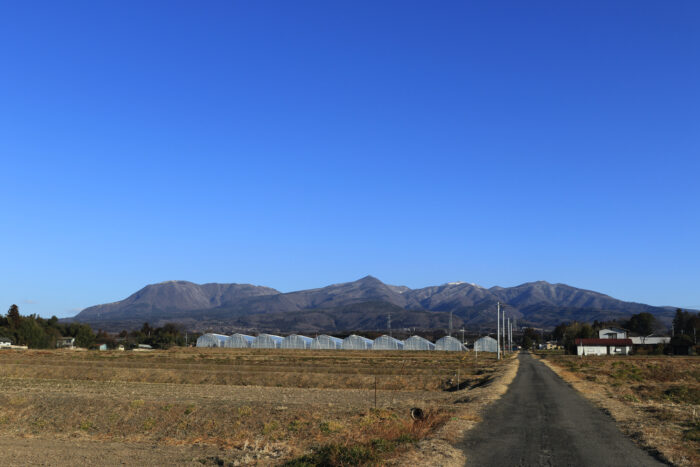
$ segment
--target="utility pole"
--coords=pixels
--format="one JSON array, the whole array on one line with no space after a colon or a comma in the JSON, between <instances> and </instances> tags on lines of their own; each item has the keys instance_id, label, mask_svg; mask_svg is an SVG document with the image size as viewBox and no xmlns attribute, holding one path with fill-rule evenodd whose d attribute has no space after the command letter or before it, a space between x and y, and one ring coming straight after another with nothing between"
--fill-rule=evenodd
<instances>
[{"instance_id":1,"label":"utility pole","mask_svg":"<svg viewBox=\"0 0 700 467\"><path fill-rule=\"evenodd\" d=\"M513 348L512 341L512 324L510 318L509 319L508 325L509 323L508 329L508 333L509 349L512 353Z\"/></svg>"},{"instance_id":2,"label":"utility pole","mask_svg":"<svg viewBox=\"0 0 700 467\"><path fill-rule=\"evenodd\" d=\"M388 313L388 324L389 336L392 337L391 320L391 313Z\"/></svg>"},{"instance_id":3,"label":"utility pole","mask_svg":"<svg viewBox=\"0 0 700 467\"><path fill-rule=\"evenodd\" d=\"M506 322L505 311L504 309L503 316L503 326L502 330L503 334L503 339L504 353L504 355L507 350L507 327Z\"/></svg>"},{"instance_id":4,"label":"utility pole","mask_svg":"<svg viewBox=\"0 0 700 467\"><path fill-rule=\"evenodd\" d=\"M505 338L504 340L506 344L505 344L509 353L511 349L509 345L509 334L508 330L510 325L510 318L507 318L506 320Z\"/></svg>"},{"instance_id":5,"label":"utility pole","mask_svg":"<svg viewBox=\"0 0 700 467\"><path fill-rule=\"evenodd\" d=\"M452 328L452 311L450 311L449 326L449 335L451 338Z\"/></svg>"},{"instance_id":6,"label":"utility pole","mask_svg":"<svg viewBox=\"0 0 700 467\"><path fill-rule=\"evenodd\" d=\"M502 337L503 353L505 357L506 349L506 340L505 335L506 337L505 330L506 325L505 316L505 310L503 310L502 315L502 328L501 326Z\"/></svg>"},{"instance_id":7,"label":"utility pole","mask_svg":"<svg viewBox=\"0 0 700 467\"><path fill-rule=\"evenodd\" d=\"M462 336L462 343L464 346L465 342L465 330L463 326L461 330Z\"/></svg>"},{"instance_id":8,"label":"utility pole","mask_svg":"<svg viewBox=\"0 0 700 467\"><path fill-rule=\"evenodd\" d=\"M501 360L500 337L500 302L497 302L497 360Z\"/></svg>"}]
</instances>

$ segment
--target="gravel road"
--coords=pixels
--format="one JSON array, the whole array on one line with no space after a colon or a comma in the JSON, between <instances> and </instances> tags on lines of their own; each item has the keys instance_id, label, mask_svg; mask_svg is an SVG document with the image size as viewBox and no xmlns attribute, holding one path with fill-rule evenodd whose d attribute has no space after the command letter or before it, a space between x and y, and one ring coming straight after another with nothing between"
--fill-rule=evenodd
<instances>
[{"instance_id":1,"label":"gravel road","mask_svg":"<svg viewBox=\"0 0 700 467\"><path fill-rule=\"evenodd\" d=\"M542 363L534 359L528 354L521 354L519 370L516 377L506 394L487 411L482 422L471 431L461 446L467 455L468 465L489 466L653 466L663 465L637 446L620 432L611 418L586 400Z\"/></svg>"}]
</instances>

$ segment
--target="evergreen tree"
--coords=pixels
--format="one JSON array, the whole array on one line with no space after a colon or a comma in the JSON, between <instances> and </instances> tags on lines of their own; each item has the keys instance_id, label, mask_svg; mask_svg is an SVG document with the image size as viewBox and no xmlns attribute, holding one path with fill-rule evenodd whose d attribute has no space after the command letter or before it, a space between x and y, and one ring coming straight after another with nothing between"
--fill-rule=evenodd
<instances>
[{"instance_id":1,"label":"evergreen tree","mask_svg":"<svg viewBox=\"0 0 700 467\"><path fill-rule=\"evenodd\" d=\"M10 327L13 329L18 329L22 318L19 312L18 306L14 303L9 309L7 314L7 318L9 322Z\"/></svg>"}]
</instances>

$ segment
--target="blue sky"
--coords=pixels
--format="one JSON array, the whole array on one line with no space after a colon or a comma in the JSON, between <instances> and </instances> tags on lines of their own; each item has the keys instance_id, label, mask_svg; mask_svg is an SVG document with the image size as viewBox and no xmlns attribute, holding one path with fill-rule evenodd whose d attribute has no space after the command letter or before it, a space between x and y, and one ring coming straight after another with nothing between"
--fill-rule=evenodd
<instances>
[{"instance_id":1,"label":"blue sky","mask_svg":"<svg viewBox=\"0 0 700 467\"><path fill-rule=\"evenodd\" d=\"M700 2L658 2L421 2L399 1L18 2L0 5L0 257L0 306L17 303L23 313L68 316L87 306L121 299L147 284L171 279L262 284L288 291L352 280L371 274L389 283L419 287L458 280L505 287L536 280L564 283L654 305L700 307Z\"/></svg>"}]
</instances>

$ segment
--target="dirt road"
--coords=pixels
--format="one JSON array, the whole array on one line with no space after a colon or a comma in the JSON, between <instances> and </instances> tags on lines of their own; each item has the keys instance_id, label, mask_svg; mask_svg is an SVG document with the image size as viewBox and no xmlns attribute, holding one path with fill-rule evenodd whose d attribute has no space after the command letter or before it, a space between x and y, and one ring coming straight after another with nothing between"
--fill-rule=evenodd
<instances>
[{"instance_id":1,"label":"dirt road","mask_svg":"<svg viewBox=\"0 0 700 467\"><path fill-rule=\"evenodd\" d=\"M521 354L518 373L507 393L486 412L483 422L471 431L461 446L465 450L469 465L482 466L654 466L664 465L636 446L620 432L611 418L593 406L542 363L534 359L528 354Z\"/></svg>"}]
</instances>

